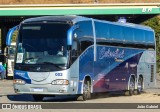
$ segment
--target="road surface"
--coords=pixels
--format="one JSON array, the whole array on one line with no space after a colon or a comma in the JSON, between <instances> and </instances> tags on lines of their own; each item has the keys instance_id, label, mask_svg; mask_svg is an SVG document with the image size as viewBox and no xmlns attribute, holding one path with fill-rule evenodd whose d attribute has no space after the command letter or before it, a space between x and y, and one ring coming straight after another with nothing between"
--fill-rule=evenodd
<instances>
[{"instance_id":1,"label":"road surface","mask_svg":"<svg viewBox=\"0 0 160 112\"><path fill-rule=\"evenodd\" d=\"M87 101L77 101L76 102L75 97L71 96L55 97L45 97L43 101L39 102L35 102L32 97L32 95L19 95L15 94L13 88L12 84L12 80L8 80L2 81L0 79L0 101L1 105L4 104L21 104L24 106L31 104L39 105L43 104L47 105L51 107L57 105L58 103L58 108L62 107L69 104L63 104L65 103L70 103L74 105L67 108L69 108L70 109L47 109L47 112L51 112L54 110L54 112L56 111L61 112L78 112L76 111L85 112L100 112L98 111L107 112L105 111L114 112L116 111L121 112L126 112L130 111L137 112L151 112L149 111L155 112L159 112L160 110L160 109L137 109L124 109L118 108L117 104L113 108L110 106L111 109L97 109L101 107L95 107L98 105L102 106L105 108L107 108L108 104L115 103L125 104L121 106L123 107L122 108L131 108L128 106L132 106L132 102L133 104L137 104L137 106L142 106L141 103L144 103L149 105L152 103L157 103L159 107L160 105L160 75L157 75L157 86L150 89L144 90L144 91L141 95L125 96L122 92L110 93L102 93L95 96L96 97L92 99ZM6 112L4 111L11 112L21 112L22 110L17 110L17 109L12 110L8 110L0 109L0 112ZM73 109L76 105L77 107L77 103L83 104L82 107L76 108L78 109ZM39 110L41 109L36 110L33 110L33 109L28 112L42 112L45 110ZM94 108L97 108L92 110L92 106ZM94 105L90 105L91 104L92 104L95 103ZM27 111L29 110L24 110L22 111ZM91 109L86 109L87 108L91 108ZM88 107L89 104L90 106Z\"/></svg>"}]
</instances>

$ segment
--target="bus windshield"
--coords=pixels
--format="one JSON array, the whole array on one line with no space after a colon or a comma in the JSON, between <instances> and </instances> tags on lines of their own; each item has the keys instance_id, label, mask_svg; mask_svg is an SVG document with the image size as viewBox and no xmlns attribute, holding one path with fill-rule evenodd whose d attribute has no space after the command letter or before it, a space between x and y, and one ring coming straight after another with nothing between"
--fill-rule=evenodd
<instances>
[{"instance_id":1,"label":"bus windshield","mask_svg":"<svg viewBox=\"0 0 160 112\"><path fill-rule=\"evenodd\" d=\"M67 66L68 59L67 58L67 31L70 27L70 25L69 24L55 23L32 23L28 24L22 24L20 29L20 33L18 43L18 48L17 53L16 64L30 65L37 64L51 65L58 66Z\"/></svg>"}]
</instances>

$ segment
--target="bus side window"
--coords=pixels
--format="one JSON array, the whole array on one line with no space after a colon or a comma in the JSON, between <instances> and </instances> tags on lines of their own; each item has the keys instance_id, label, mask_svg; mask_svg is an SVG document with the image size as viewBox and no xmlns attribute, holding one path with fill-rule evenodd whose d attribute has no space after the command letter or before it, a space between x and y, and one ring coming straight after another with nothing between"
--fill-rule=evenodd
<instances>
[{"instance_id":1,"label":"bus side window","mask_svg":"<svg viewBox=\"0 0 160 112\"><path fill-rule=\"evenodd\" d=\"M76 40L73 41L72 50L72 56L77 56L78 54L77 55L78 51L78 44Z\"/></svg>"},{"instance_id":2,"label":"bus side window","mask_svg":"<svg viewBox=\"0 0 160 112\"><path fill-rule=\"evenodd\" d=\"M73 39L72 50L71 54L72 56L72 62L74 62L77 58L79 53L78 52L78 40L77 39Z\"/></svg>"},{"instance_id":3,"label":"bus side window","mask_svg":"<svg viewBox=\"0 0 160 112\"><path fill-rule=\"evenodd\" d=\"M91 41L81 41L80 44L80 51L81 53L85 51L89 46L93 45L93 42Z\"/></svg>"}]
</instances>

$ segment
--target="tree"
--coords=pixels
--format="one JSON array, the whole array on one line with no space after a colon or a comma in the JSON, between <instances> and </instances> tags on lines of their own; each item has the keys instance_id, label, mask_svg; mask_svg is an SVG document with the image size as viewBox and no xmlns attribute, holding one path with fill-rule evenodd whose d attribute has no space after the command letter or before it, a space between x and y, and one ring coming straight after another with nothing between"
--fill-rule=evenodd
<instances>
[{"instance_id":1,"label":"tree","mask_svg":"<svg viewBox=\"0 0 160 112\"><path fill-rule=\"evenodd\" d=\"M149 26L154 29L155 33L156 41L156 46L157 60L157 69L160 69L160 16L157 16L153 17L153 18L146 21L141 24L148 26Z\"/></svg>"}]
</instances>

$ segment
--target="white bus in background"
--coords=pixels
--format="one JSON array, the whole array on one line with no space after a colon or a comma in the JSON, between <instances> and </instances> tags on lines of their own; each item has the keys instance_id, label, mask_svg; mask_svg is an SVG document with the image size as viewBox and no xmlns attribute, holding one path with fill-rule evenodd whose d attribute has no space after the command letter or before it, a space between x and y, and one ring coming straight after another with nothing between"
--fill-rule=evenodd
<instances>
[{"instance_id":1,"label":"white bus in background","mask_svg":"<svg viewBox=\"0 0 160 112\"><path fill-rule=\"evenodd\" d=\"M12 77L13 77L14 65L15 52L16 46L16 42L12 42L11 45L7 46L5 49L5 53L6 61L5 59L6 65L6 70L7 78Z\"/></svg>"},{"instance_id":2,"label":"white bus in background","mask_svg":"<svg viewBox=\"0 0 160 112\"><path fill-rule=\"evenodd\" d=\"M4 52L5 58L6 70L7 78L12 77L13 77L14 61L15 56L16 44L15 40L17 39L13 38L15 39L11 39L14 37L18 37L17 36L18 31L17 30L18 26L16 26L12 28L8 31L6 38L6 46Z\"/></svg>"}]
</instances>

